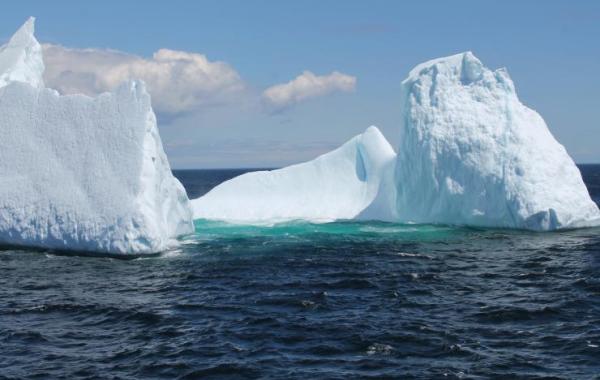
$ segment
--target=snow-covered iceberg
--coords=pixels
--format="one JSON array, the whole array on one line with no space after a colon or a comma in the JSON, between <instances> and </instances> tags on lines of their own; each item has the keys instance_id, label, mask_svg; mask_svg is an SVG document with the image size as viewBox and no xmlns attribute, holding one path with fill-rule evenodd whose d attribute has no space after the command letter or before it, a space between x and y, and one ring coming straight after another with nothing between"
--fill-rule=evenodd
<instances>
[{"instance_id":1,"label":"snow-covered iceberg","mask_svg":"<svg viewBox=\"0 0 600 380\"><path fill-rule=\"evenodd\" d=\"M598 207L591 199L579 171L563 146L556 141L539 114L523 105L517 97L514 85L505 69L490 71L470 52L460 54L423 63L414 68L402 85L402 123L395 179L397 190L396 206L398 222L440 223L539 230L548 230L586 226L597 224L600 217Z\"/></svg>"},{"instance_id":2,"label":"snow-covered iceberg","mask_svg":"<svg viewBox=\"0 0 600 380\"><path fill-rule=\"evenodd\" d=\"M376 127L369 127L365 132L353 138L338 148L311 161L271 171L262 171L247 173L221 184L202 197L192 201L195 219L210 219L241 223L263 223L268 224L292 220L307 220L315 222L322 222L344 219L362 218L390 220L393 216L389 201L382 193L383 189L390 189L386 185L393 184L391 176L396 155L391 146Z\"/></svg>"},{"instance_id":3,"label":"snow-covered iceberg","mask_svg":"<svg viewBox=\"0 0 600 380\"><path fill-rule=\"evenodd\" d=\"M172 175L167 158L163 150L149 96L142 82L126 83L113 93L105 93L95 98L79 95L61 96L56 91L44 87L42 77L44 68L40 46L33 35L35 21L30 18L0 51L0 244L17 245L118 254L135 254L159 252L170 246L176 236L193 232L192 213L184 188Z\"/></svg>"}]
</instances>

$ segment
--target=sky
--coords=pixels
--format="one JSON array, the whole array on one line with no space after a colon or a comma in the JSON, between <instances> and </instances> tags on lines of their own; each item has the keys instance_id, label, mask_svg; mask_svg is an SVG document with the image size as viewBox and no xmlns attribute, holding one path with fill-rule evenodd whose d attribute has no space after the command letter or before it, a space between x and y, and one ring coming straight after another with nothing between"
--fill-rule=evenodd
<instances>
[{"instance_id":1,"label":"sky","mask_svg":"<svg viewBox=\"0 0 600 380\"><path fill-rule=\"evenodd\" d=\"M133 76L148 83L164 146L173 168L277 167L308 160L335 148L373 124L379 127L394 147L398 142L400 115L400 84L412 67L426 60L471 50L489 68L507 67L522 102L542 114L552 132L578 163L600 163L600 1L377 1L306 0L300 1L111 1L93 2L21 0L4 4L0 17L0 41L6 41L29 16L36 16L36 37L44 46L46 84L64 93L81 92L91 94L107 91Z\"/></svg>"}]
</instances>

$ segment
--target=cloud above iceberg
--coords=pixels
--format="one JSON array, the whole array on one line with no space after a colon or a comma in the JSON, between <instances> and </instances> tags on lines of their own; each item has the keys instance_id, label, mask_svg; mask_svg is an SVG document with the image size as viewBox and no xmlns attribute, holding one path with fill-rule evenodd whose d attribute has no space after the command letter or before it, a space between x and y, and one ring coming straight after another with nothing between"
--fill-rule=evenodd
<instances>
[{"instance_id":1,"label":"cloud above iceberg","mask_svg":"<svg viewBox=\"0 0 600 380\"><path fill-rule=\"evenodd\" d=\"M45 80L47 85L65 94L81 93L92 95L114 89L121 83L130 79L141 79L145 81L152 96L153 106L157 112L174 115L193 111L204 107L225 104L235 101L244 91L246 87L239 74L228 63L217 61L209 61L205 55L167 49L161 49L155 52L150 59L109 49L74 49L52 44L43 44L44 59L46 63Z\"/></svg>"},{"instance_id":2,"label":"cloud above iceberg","mask_svg":"<svg viewBox=\"0 0 600 380\"><path fill-rule=\"evenodd\" d=\"M307 99L318 97L335 92L350 92L354 90L356 86L356 77L348 75L335 71L328 75L318 76L309 71L304 71L303 73L287 83L275 85L266 89L262 95L263 103L272 111L277 112L292 106Z\"/></svg>"}]
</instances>

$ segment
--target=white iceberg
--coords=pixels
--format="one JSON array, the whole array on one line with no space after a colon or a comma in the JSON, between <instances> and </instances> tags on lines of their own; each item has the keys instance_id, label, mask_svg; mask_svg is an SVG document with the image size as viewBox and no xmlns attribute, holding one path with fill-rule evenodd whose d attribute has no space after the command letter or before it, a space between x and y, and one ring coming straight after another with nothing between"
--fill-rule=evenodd
<instances>
[{"instance_id":1,"label":"white iceberg","mask_svg":"<svg viewBox=\"0 0 600 380\"><path fill-rule=\"evenodd\" d=\"M397 158L384 137L373 127L336 150L309 162L273 171L249 173L224 183L193 202L194 218L216 219L246 223L267 223L295 219L314 221L328 221L340 219L374 219L407 223L427 223L542 230L591 226L600 224L600 212L590 197L578 169L563 147L556 141L539 114L520 103L511 80L504 68L494 72L484 67L474 55L468 52L430 61L417 66L402 84L401 134Z\"/></svg>"},{"instance_id":2,"label":"white iceberg","mask_svg":"<svg viewBox=\"0 0 600 380\"><path fill-rule=\"evenodd\" d=\"M395 178L397 190L396 206L398 222L439 223L538 230L549 230L596 225L600 217L598 207L591 199L578 169L562 145L555 140L540 115L522 104L517 97L514 86L506 70L489 71L471 52L430 61L417 66L402 83L402 123Z\"/></svg>"},{"instance_id":3,"label":"white iceberg","mask_svg":"<svg viewBox=\"0 0 600 380\"><path fill-rule=\"evenodd\" d=\"M337 149L308 162L277 170L248 173L223 183L190 204L182 186L172 175L160 139L148 94L142 82L132 82L94 98L81 95L64 96L44 87L42 49L33 36L34 20L30 18L0 51L0 244L7 244L110 253L156 253L169 247L177 236L194 231L192 219L213 219L241 223L269 224L297 219L319 222L347 219L371 219L409 223L434 223L541 230L582 227L600 224L600 211L589 195L579 171L563 147L554 139L540 115L519 102L512 82L504 69L491 71L469 52L427 62L414 68L402 85L401 131L398 156L377 128L372 126Z\"/></svg>"},{"instance_id":4,"label":"white iceberg","mask_svg":"<svg viewBox=\"0 0 600 380\"><path fill-rule=\"evenodd\" d=\"M133 82L122 85L115 93L105 93L95 98L79 95L61 96L55 91L44 87L42 77L44 67L40 47L33 35L34 20L30 19L0 51L0 166L0 244L120 254L156 253L170 247L176 237L193 231L192 212L184 188L172 175L167 158L163 150L149 96L142 82Z\"/></svg>"},{"instance_id":5,"label":"white iceberg","mask_svg":"<svg viewBox=\"0 0 600 380\"><path fill-rule=\"evenodd\" d=\"M314 222L325 222L342 219L364 218L389 220L393 217L389 202L382 193L382 189L387 189L386 184L393 184L390 178L385 177L392 174L396 155L391 146L376 127L369 127L365 132L353 138L340 147L311 161L271 171L262 171L247 173L220 184L205 195L192 201L195 219L205 219L222 220L237 223L247 223L270 224L293 220L306 220Z\"/></svg>"}]
</instances>

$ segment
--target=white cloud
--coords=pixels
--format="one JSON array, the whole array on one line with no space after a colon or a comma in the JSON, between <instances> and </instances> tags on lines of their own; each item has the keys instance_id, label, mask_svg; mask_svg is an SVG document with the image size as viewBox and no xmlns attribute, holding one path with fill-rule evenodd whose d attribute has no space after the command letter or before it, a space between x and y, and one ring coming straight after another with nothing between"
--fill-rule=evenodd
<instances>
[{"instance_id":1,"label":"white cloud","mask_svg":"<svg viewBox=\"0 0 600 380\"><path fill-rule=\"evenodd\" d=\"M144 80L152 97L153 106L157 112L166 115L175 115L199 110L205 107L227 104L239 105L244 100L258 101L258 95L251 92L235 69L225 62L211 61L201 54L165 49L157 50L150 59L110 49L74 49L52 44L43 44L45 67L45 84L65 94L81 93L92 95L112 90L125 81L132 79ZM287 83L271 86L262 93L261 99L268 111L280 111L306 99L322 96L334 92L345 92L354 91L357 78L335 71L328 75L318 76L309 71L305 71L300 75Z\"/></svg>"},{"instance_id":2,"label":"white cloud","mask_svg":"<svg viewBox=\"0 0 600 380\"><path fill-rule=\"evenodd\" d=\"M140 79L145 81L151 94L154 108L159 112L169 114L176 114L193 111L202 107L232 102L236 100L244 90L245 86L238 73L227 63L216 61L209 61L204 55L166 49L160 49L149 59L113 50L103 49L71 49L59 45L43 44L44 58L46 66L45 79L47 85L65 94L80 93L91 95L114 89L121 83L130 79Z\"/></svg>"},{"instance_id":3,"label":"white cloud","mask_svg":"<svg viewBox=\"0 0 600 380\"><path fill-rule=\"evenodd\" d=\"M309 71L304 71L302 74L287 83L275 85L266 89L262 94L263 101L268 107L276 111L286 108L304 100L325 95L336 91L345 92L354 91L356 84L356 77L348 75L335 71L328 75L318 76Z\"/></svg>"}]
</instances>

